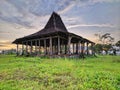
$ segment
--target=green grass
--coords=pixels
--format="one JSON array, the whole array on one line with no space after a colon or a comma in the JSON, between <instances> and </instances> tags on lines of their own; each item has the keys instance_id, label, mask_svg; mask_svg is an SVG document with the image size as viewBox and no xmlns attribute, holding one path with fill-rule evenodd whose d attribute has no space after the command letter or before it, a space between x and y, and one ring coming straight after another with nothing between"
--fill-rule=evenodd
<instances>
[{"instance_id":1,"label":"green grass","mask_svg":"<svg viewBox=\"0 0 120 90\"><path fill-rule=\"evenodd\" d=\"M13 55L0 55L0 90L120 90L120 56L98 56L97 58L93 57L89 57L83 60L84 59L77 59L57 58L52 59L54 58L48 59L49 58L29 57L17 57Z\"/></svg>"}]
</instances>

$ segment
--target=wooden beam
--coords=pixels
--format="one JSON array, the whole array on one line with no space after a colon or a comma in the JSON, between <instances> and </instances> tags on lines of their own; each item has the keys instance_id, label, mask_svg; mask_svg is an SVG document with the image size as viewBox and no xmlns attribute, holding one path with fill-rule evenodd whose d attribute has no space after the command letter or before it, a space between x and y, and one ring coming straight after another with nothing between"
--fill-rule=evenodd
<instances>
[{"instance_id":1,"label":"wooden beam","mask_svg":"<svg viewBox=\"0 0 120 90\"><path fill-rule=\"evenodd\" d=\"M32 54L33 44L32 46L32 42L31 40L30 52L30 54Z\"/></svg>"},{"instance_id":2,"label":"wooden beam","mask_svg":"<svg viewBox=\"0 0 120 90\"><path fill-rule=\"evenodd\" d=\"M89 43L87 41L87 55L89 55L89 51L88 47Z\"/></svg>"},{"instance_id":3,"label":"wooden beam","mask_svg":"<svg viewBox=\"0 0 120 90\"><path fill-rule=\"evenodd\" d=\"M41 49L40 42L40 38L39 40L39 55L41 50L40 49Z\"/></svg>"},{"instance_id":4,"label":"wooden beam","mask_svg":"<svg viewBox=\"0 0 120 90\"><path fill-rule=\"evenodd\" d=\"M72 37L70 35L68 38L68 47L67 54L70 54L71 53L70 46L71 41Z\"/></svg>"},{"instance_id":5,"label":"wooden beam","mask_svg":"<svg viewBox=\"0 0 120 90\"><path fill-rule=\"evenodd\" d=\"M28 41L32 41L39 40L49 39L51 37L43 37L45 38L40 38L27 40ZM59 36L52 36L52 38L57 38ZM22 41L25 42L26 42L26 41Z\"/></svg>"},{"instance_id":6,"label":"wooden beam","mask_svg":"<svg viewBox=\"0 0 120 90\"><path fill-rule=\"evenodd\" d=\"M16 53L18 57L18 51L19 45L17 43L17 52Z\"/></svg>"},{"instance_id":7,"label":"wooden beam","mask_svg":"<svg viewBox=\"0 0 120 90\"><path fill-rule=\"evenodd\" d=\"M58 35L58 55L60 55L60 37Z\"/></svg>"},{"instance_id":8,"label":"wooden beam","mask_svg":"<svg viewBox=\"0 0 120 90\"><path fill-rule=\"evenodd\" d=\"M81 53L84 54L84 46L85 48L84 44L86 43L82 42L81 45Z\"/></svg>"},{"instance_id":9,"label":"wooden beam","mask_svg":"<svg viewBox=\"0 0 120 90\"><path fill-rule=\"evenodd\" d=\"M78 43L76 43L76 54L78 54Z\"/></svg>"},{"instance_id":10,"label":"wooden beam","mask_svg":"<svg viewBox=\"0 0 120 90\"><path fill-rule=\"evenodd\" d=\"M52 37L50 37L49 41L50 39L50 55L52 55L53 54L52 49Z\"/></svg>"},{"instance_id":11,"label":"wooden beam","mask_svg":"<svg viewBox=\"0 0 120 90\"><path fill-rule=\"evenodd\" d=\"M67 54L67 45L65 43L65 54Z\"/></svg>"},{"instance_id":12,"label":"wooden beam","mask_svg":"<svg viewBox=\"0 0 120 90\"><path fill-rule=\"evenodd\" d=\"M24 45L22 41L22 56L24 53Z\"/></svg>"},{"instance_id":13,"label":"wooden beam","mask_svg":"<svg viewBox=\"0 0 120 90\"><path fill-rule=\"evenodd\" d=\"M44 53L46 56L46 39L44 39Z\"/></svg>"},{"instance_id":14,"label":"wooden beam","mask_svg":"<svg viewBox=\"0 0 120 90\"><path fill-rule=\"evenodd\" d=\"M73 55L74 53L74 42L73 44Z\"/></svg>"},{"instance_id":15,"label":"wooden beam","mask_svg":"<svg viewBox=\"0 0 120 90\"><path fill-rule=\"evenodd\" d=\"M35 53L37 53L37 40L35 40Z\"/></svg>"},{"instance_id":16,"label":"wooden beam","mask_svg":"<svg viewBox=\"0 0 120 90\"><path fill-rule=\"evenodd\" d=\"M26 52L28 55L28 41L26 41Z\"/></svg>"}]
</instances>

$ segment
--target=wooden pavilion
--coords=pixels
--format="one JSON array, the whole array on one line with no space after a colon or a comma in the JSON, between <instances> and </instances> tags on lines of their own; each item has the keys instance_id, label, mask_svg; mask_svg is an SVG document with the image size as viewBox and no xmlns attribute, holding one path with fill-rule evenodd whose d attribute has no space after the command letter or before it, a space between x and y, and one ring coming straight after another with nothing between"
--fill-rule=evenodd
<instances>
[{"instance_id":1,"label":"wooden pavilion","mask_svg":"<svg viewBox=\"0 0 120 90\"><path fill-rule=\"evenodd\" d=\"M88 45L92 45L90 46L89 47L91 47L92 54L94 53L93 48L93 46L95 43L89 40L75 34L68 32L61 18L57 13L53 12L50 18L45 27L41 30L37 32L27 36L20 38L19 38L12 42L15 44L17 44L17 56L19 53L18 54L19 49L19 45L23 46L22 47L22 55L26 54L27 55L40 55L38 56L44 55L53 56L55 55L60 56L64 55L65 56L78 55L89 54L89 51ZM86 51L85 48L85 46L86 47ZM86 43L86 46L85 45Z\"/></svg>"}]
</instances>

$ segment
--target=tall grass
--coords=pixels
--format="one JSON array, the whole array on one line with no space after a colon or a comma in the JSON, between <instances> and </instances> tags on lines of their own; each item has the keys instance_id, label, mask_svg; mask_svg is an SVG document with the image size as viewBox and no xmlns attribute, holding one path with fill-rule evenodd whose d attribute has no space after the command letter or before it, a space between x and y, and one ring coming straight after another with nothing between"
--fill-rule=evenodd
<instances>
[{"instance_id":1,"label":"tall grass","mask_svg":"<svg viewBox=\"0 0 120 90\"><path fill-rule=\"evenodd\" d=\"M50 58L30 57L17 57L13 55L0 55L0 90L120 90L120 56L98 56L97 58L93 57L89 57L83 60L84 59L78 59L58 58Z\"/></svg>"}]
</instances>

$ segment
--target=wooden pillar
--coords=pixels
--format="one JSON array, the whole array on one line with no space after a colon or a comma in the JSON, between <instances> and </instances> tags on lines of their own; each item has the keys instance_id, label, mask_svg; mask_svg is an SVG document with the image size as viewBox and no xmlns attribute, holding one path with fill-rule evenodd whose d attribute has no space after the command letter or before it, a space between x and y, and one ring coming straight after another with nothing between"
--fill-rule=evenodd
<instances>
[{"instance_id":1,"label":"wooden pillar","mask_svg":"<svg viewBox=\"0 0 120 90\"><path fill-rule=\"evenodd\" d=\"M76 43L76 54L78 54L78 43Z\"/></svg>"},{"instance_id":2,"label":"wooden pillar","mask_svg":"<svg viewBox=\"0 0 120 90\"><path fill-rule=\"evenodd\" d=\"M87 49L87 55L89 55L89 51L88 47L89 43L87 41L87 47L86 45Z\"/></svg>"},{"instance_id":3,"label":"wooden pillar","mask_svg":"<svg viewBox=\"0 0 120 90\"><path fill-rule=\"evenodd\" d=\"M24 43L22 41L22 55L24 55Z\"/></svg>"},{"instance_id":4,"label":"wooden pillar","mask_svg":"<svg viewBox=\"0 0 120 90\"><path fill-rule=\"evenodd\" d=\"M74 42L73 44L73 55L74 53Z\"/></svg>"},{"instance_id":5,"label":"wooden pillar","mask_svg":"<svg viewBox=\"0 0 120 90\"><path fill-rule=\"evenodd\" d=\"M84 58L84 46L85 42L83 40L81 43L81 58L85 59Z\"/></svg>"},{"instance_id":6,"label":"wooden pillar","mask_svg":"<svg viewBox=\"0 0 120 90\"><path fill-rule=\"evenodd\" d=\"M78 53L80 54L81 47L80 40L78 43Z\"/></svg>"},{"instance_id":7,"label":"wooden pillar","mask_svg":"<svg viewBox=\"0 0 120 90\"><path fill-rule=\"evenodd\" d=\"M35 54L37 54L37 40L35 40Z\"/></svg>"},{"instance_id":8,"label":"wooden pillar","mask_svg":"<svg viewBox=\"0 0 120 90\"><path fill-rule=\"evenodd\" d=\"M40 38L39 40L39 55L41 50L40 49L41 49L40 44Z\"/></svg>"},{"instance_id":9,"label":"wooden pillar","mask_svg":"<svg viewBox=\"0 0 120 90\"><path fill-rule=\"evenodd\" d=\"M63 39L61 39L61 43L60 48L60 50L61 48L60 53L63 54L63 50L64 46L63 43Z\"/></svg>"},{"instance_id":10,"label":"wooden pillar","mask_svg":"<svg viewBox=\"0 0 120 90\"><path fill-rule=\"evenodd\" d=\"M44 39L44 53L46 56L46 39Z\"/></svg>"},{"instance_id":11,"label":"wooden pillar","mask_svg":"<svg viewBox=\"0 0 120 90\"><path fill-rule=\"evenodd\" d=\"M67 45L65 43L65 54L67 54Z\"/></svg>"},{"instance_id":12,"label":"wooden pillar","mask_svg":"<svg viewBox=\"0 0 120 90\"><path fill-rule=\"evenodd\" d=\"M30 50L30 54L32 54L33 44L32 46L32 42L31 40Z\"/></svg>"},{"instance_id":13,"label":"wooden pillar","mask_svg":"<svg viewBox=\"0 0 120 90\"><path fill-rule=\"evenodd\" d=\"M26 41L26 54L28 54L28 41Z\"/></svg>"},{"instance_id":14,"label":"wooden pillar","mask_svg":"<svg viewBox=\"0 0 120 90\"><path fill-rule=\"evenodd\" d=\"M50 37L50 54L51 56L53 52L52 51L52 37Z\"/></svg>"},{"instance_id":15,"label":"wooden pillar","mask_svg":"<svg viewBox=\"0 0 120 90\"><path fill-rule=\"evenodd\" d=\"M60 37L58 35L58 55L60 55Z\"/></svg>"},{"instance_id":16,"label":"wooden pillar","mask_svg":"<svg viewBox=\"0 0 120 90\"><path fill-rule=\"evenodd\" d=\"M19 46L17 43L17 52L16 53L18 57L18 52Z\"/></svg>"},{"instance_id":17,"label":"wooden pillar","mask_svg":"<svg viewBox=\"0 0 120 90\"><path fill-rule=\"evenodd\" d=\"M70 35L68 38L68 47L67 54L70 54L71 53L70 46L71 41L72 37Z\"/></svg>"},{"instance_id":18,"label":"wooden pillar","mask_svg":"<svg viewBox=\"0 0 120 90\"><path fill-rule=\"evenodd\" d=\"M81 51L82 55L84 53L84 49L85 45L84 47L85 42L82 42L81 45Z\"/></svg>"},{"instance_id":19,"label":"wooden pillar","mask_svg":"<svg viewBox=\"0 0 120 90\"><path fill-rule=\"evenodd\" d=\"M95 55L94 48L93 49L94 43L91 43L92 55Z\"/></svg>"}]
</instances>

